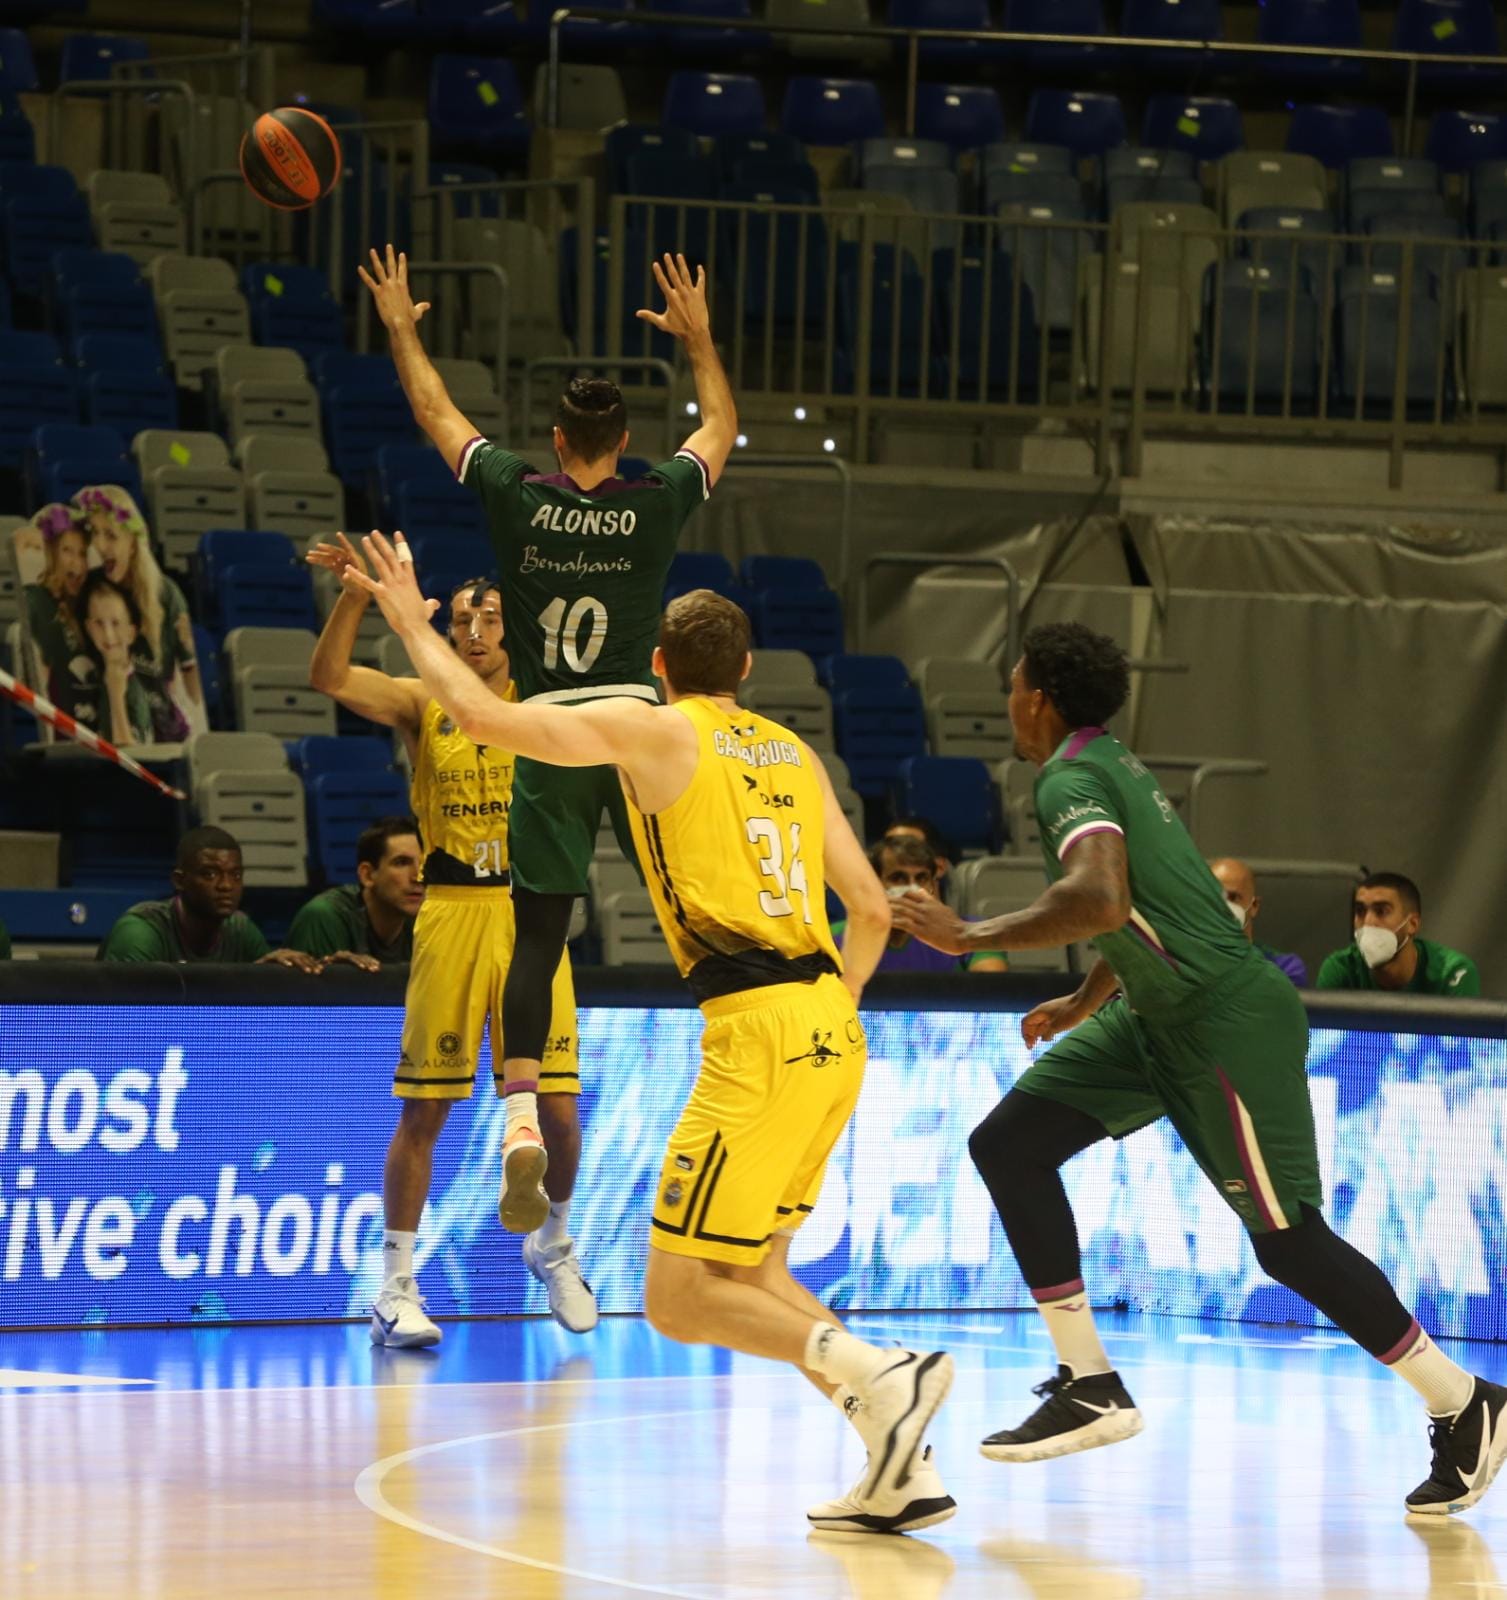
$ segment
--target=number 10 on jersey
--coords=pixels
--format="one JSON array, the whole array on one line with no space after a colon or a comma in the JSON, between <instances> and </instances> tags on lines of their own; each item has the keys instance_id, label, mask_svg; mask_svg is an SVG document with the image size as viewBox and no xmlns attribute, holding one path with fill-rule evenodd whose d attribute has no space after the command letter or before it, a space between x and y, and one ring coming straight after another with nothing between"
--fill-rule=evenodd
<instances>
[{"instance_id":1,"label":"number 10 on jersey","mask_svg":"<svg viewBox=\"0 0 1507 1600\"><path fill-rule=\"evenodd\" d=\"M577 674L588 674L595 665L605 645L609 617L605 605L593 596L584 595L577 598L568 609L564 598L556 598L538 615L538 620L544 631L543 663L546 670L558 670L562 660L566 669ZM584 647L581 642L583 628L586 634Z\"/></svg>"},{"instance_id":2,"label":"number 10 on jersey","mask_svg":"<svg viewBox=\"0 0 1507 1600\"><path fill-rule=\"evenodd\" d=\"M796 914L789 896L792 890L801 897L804 922L809 925L812 921L806 868L801 856L801 823L790 823L788 854L780 824L771 817L758 816L747 818L747 835L749 842L760 848L759 868L762 876L773 880L773 888L760 890L759 903L762 911L770 917L785 917Z\"/></svg>"}]
</instances>

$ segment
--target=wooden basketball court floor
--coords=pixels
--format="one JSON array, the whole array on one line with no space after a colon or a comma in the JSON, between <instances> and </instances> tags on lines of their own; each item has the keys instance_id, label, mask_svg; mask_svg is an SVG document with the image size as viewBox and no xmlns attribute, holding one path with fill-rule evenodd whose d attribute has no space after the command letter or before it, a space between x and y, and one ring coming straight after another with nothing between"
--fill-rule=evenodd
<instances>
[{"instance_id":1,"label":"wooden basketball court floor","mask_svg":"<svg viewBox=\"0 0 1507 1600\"><path fill-rule=\"evenodd\" d=\"M991 1464L976 1453L978 1437L1021 1418L1052 1359L1034 1316L854 1318L871 1336L951 1349L960 1376L931 1436L959 1514L948 1524L911 1538L807 1535L806 1503L846 1490L862 1465L857 1439L797 1377L758 1361L669 1346L637 1319L610 1319L582 1340L541 1321L451 1325L437 1354L373 1351L359 1326L0 1335L0 1595L9 1600L172 1600L235 1596L440 1600L605 1600L632 1594L706 1600L974 1600L1339 1600L1487 1600L1507 1593L1507 1480L1469 1517L1428 1523L1403 1517L1402 1496L1428 1469L1427 1431L1414 1394L1332 1335L1125 1315L1108 1318L1108 1344L1148 1419L1142 1437L1095 1453L1022 1467ZM1507 1377L1507 1347L1454 1345L1478 1371Z\"/></svg>"}]
</instances>

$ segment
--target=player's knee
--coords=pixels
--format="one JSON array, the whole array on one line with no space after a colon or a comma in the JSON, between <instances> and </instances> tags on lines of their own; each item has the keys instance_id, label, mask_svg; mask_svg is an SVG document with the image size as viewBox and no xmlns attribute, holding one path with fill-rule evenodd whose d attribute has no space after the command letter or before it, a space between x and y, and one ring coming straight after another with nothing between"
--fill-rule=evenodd
<instances>
[{"instance_id":1,"label":"player's knee","mask_svg":"<svg viewBox=\"0 0 1507 1600\"><path fill-rule=\"evenodd\" d=\"M1325 1283L1337 1266L1330 1244L1335 1237L1320 1214L1305 1205L1299 1225L1250 1235L1253 1252L1265 1275L1309 1299L1314 1292L1322 1292Z\"/></svg>"},{"instance_id":2,"label":"player's knee","mask_svg":"<svg viewBox=\"0 0 1507 1600\"><path fill-rule=\"evenodd\" d=\"M400 1116L400 1131L405 1138L415 1143L433 1145L438 1139L448 1117L450 1102L442 1100L411 1099L403 1101Z\"/></svg>"},{"instance_id":3,"label":"player's knee","mask_svg":"<svg viewBox=\"0 0 1507 1600\"><path fill-rule=\"evenodd\" d=\"M1012 1091L972 1130L968 1142L970 1156L977 1170L986 1175L996 1170L1011 1170L1029 1150L1022 1140L1021 1128L1026 1119L1019 1102L1025 1098Z\"/></svg>"},{"instance_id":4,"label":"player's knee","mask_svg":"<svg viewBox=\"0 0 1507 1600\"><path fill-rule=\"evenodd\" d=\"M543 1134L569 1137L579 1133L579 1118L577 1097L569 1094L541 1094L536 1101Z\"/></svg>"},{"instance_id":5,"label":"player's knee","mask_svg":"<svg viewBox=\"0 0 1507 1600\"><path fill-rule=\"evenodd\" d=\"M699 1300L696 1264L651 1248L645 1283L645 1315L651 1326L664 1337L683 1343L695 1343L696 1308Z\"/></svg>"}]
</instances>

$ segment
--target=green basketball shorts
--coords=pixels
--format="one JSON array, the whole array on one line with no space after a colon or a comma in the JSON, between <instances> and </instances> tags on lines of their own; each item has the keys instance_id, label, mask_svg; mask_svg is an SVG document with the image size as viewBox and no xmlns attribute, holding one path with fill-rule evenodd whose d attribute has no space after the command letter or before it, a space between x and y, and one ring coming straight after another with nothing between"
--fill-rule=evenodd
<instances>
[{"instance_id":1,"label":"green basketball shorts","mask_svg":"<svg viewBox=\"0 0 1507 1600\"><path fill-rule=\"evenodd\" d=\"M604 813L610 818L617 841L630 862L638 860L628 823L627 804L615 767L563 768L519 757L515 766L513 794L509 814L509 854L512 883L534 893L584 895L588 890L588 875Z\"/></svg>"}]
</instances>

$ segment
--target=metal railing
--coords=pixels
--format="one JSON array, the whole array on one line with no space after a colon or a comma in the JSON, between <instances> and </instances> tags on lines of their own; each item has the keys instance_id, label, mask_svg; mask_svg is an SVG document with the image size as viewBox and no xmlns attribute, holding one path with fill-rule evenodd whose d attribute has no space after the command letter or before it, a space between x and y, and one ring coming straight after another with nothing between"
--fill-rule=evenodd
<instances>
[{"instance_id":1,"label":"metal railing","mask_svg":"<svg viewBox=\"0 0 1507 1600\"><path fill-rule=\"evenodd\" d=\"M533 418L534 378L536 373L547 371L575 373L581 371L616 373L624 369L647 371L663 379L665 402L663 425L663 449L667 452L675 448L676 409L675 372L670 363L660 358L558 356L533 359L526 363L522 379L522 440L527 441L532 434Z\"/></svg>"},{"instance_id":2,"label":"metal railing","mask_svg":"<svg viewBox=\"0 0 1507 1600\"><path fill-rule=\"evenodd\" d=\"M844 23L773 24L762 18L705 17L647 9L627 13L588 6L564 6L552 12L549 26L546 109L547 126L558 126L562 27L569 20L587 20L631 26L708 27L721 32L746 32L782 38L836 38L865 41L893 40L906 49L906 134L914 134L922 42L995 44L1026 52L1035 46L1065 46L1101 52L1102 57L1121 50L1146 58L1171 52L1194 58L1259 60L1277 63L1287 60L1341 61L1405 72L1402 151L1412 150L1420 69L1429 66L1502 68L1502 57L1212 40L1152 39L1121 35L1060 34L881 26L856 27L851 20Z\"/></svg>"},{"instance_id":3,"label":"metal railing","mask_svg":"<svg viewBox=\"0 0 1507 1600\"><path fill-rule=\"evenodd\" d=\"M728 459L725 471L779 467L830 473L837 475L840 498L837 550L838 579L836 587L846 605L851 604L852 560L852 511L853 483L851 467L847 461L835 454L778 454L735 449Z\"/></svg>"},{"instance_id":4,"label":"metal railing","mask_svg":"<svg viewBox=\"0 0 1507 1600\"><path fill-rule=\"evenodd\" d=\"M1155 774L1177 772L1191 775L1181 805L1182 819L1190 835L1198 842L1199 801L1207 784L1214 779L1224 777L1262 777L1269 773L1269 764L1261 760L1188 756L1164 756L1142 755L1139 760Z\"/></svg>"},{"instance_id":5,"label":"metal railing","mask_svg":"<svg viewBox=\"0 0 1507 1600\"><path fill-rule=\"evenodd\" d=\"M860 652L866 648L871 620L870 580L874 572L883 567L903 567L928 570L946 567L969 567L990 569L1003 575L1006 591L1006 623L1003 642L1005 662L1011 667L1018 658L1020 647L1020 581L1018 571L1009 560L1002 556L929 554L892 552L880 552L865 561L860 579L857 624L857 645Z\"/></svg>"}]
</instances>

